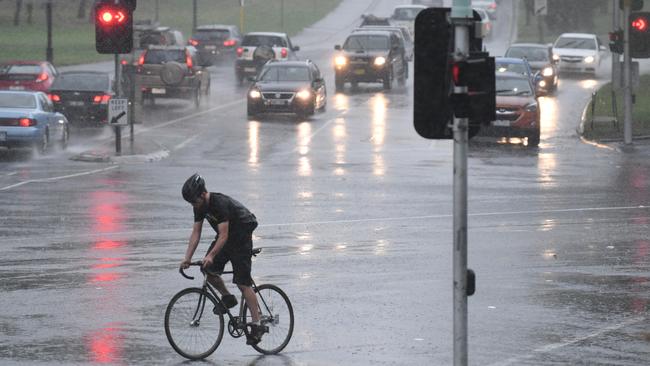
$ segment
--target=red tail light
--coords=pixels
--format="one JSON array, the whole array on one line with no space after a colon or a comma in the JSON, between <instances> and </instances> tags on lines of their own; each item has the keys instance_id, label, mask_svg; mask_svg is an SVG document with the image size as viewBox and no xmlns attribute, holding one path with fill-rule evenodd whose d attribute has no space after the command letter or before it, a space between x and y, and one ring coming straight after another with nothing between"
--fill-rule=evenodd
<instances>
[{"instance_id":1,"label":"red tail light","mask_svg":"<svg viewBox=\"0 0 650 366\"><path fill-rule=\"evenodd\" d=\"M281 51L281 56L282 58L286 58L288 56L288 52L287 48L282 48Z\"/></svg>"},{"instance_id":2,"label":"red tail light","mask_svg":"<svg viewBox=\"0 0 650 366\"><path fill-rule=\"evenodd\" d=\"M242 56L244 51L242 47L238 47L236 50L237 56L240 57Z\"/></svg>"},{"instance_id":3,"label":"red tail light","mask_svg":"<svg viewBox=\"0 0 650 366\"><path fill-rule=\"evenodd\" d=\"M141 54L138 61L138 65L144 65L145 57L145 53L144 53L142 54Z\"/></svg>"},{"instance_id":4,"label":"red tail light","mask_svg":"<svg viewBox=\"0 0 650 366\"><path fill-rule=\"evenodd\" d=\"M198 41L194 39L190 39L189 42L189 44L193 46L197 46L199 43Z\"/></svg>"},{"instance_id":5,"label":"red tail light","mask_svg":"<svg viewBox=\"0 0 650 366\"><path fill-rule=\"evenodd\" d=\"M236 40L232 39L228 39L223 42L223 45L226 47L231 47L236 45Z\"/></svg>"},{"instance_id":6,"label":"red tail light","mask_svg":"<svg viewBox=\"0 0 650 366\"><path fill-rule=\"evenodd\" d=\"M19 121L19 126L22 127L28 127L36 125L36 120L29 118L21 118Z\"/></svg>"},{"instance_id":7,"label":"red tail light","mask_svg":"<svg viewBox=\"0 0 650 366\"><path fill-rule=\"evenodd\" d=\"M60 96L59 96L55 94L48 94L49 99L53 102L60 102Z\"/></svg>"},{"instance_id":8,"label":"red tail light","mask_svg":"<svg viewBox=\"0 0 650 366\"><path fill-rule=\"evenodd\" d=\"M495 2L494 2L490 4L489 3L489 7L492 9L496 9L497 6Z\"/></svg>"},{"instance_id":9,"label":"red tail light","mask_svg":"<svg viewBox=\"0 0 650 366\"><path fill-rule=\"evenodd\" d=\"M37 77L36 82L42 82L47 80L48 78L48 77L47 73L43 72Z\"/></svg>"},{"instance_id":10,"label":"red tail light","mask_svg":"<svg viewBox=\"0 0 650 366\"><path fill-rule=\"evenodd\" d=\"M186 51L186 63L189 69L192 70L193 66L193 64L191 56L189 53L189 52Z\"/></svg>"},{"instance_id":11,"label":"red tail light","mask_svg":"<svg viewBox=\"0 0 650 366\"><path fill-rule=\"evenodd\" d=\"M125 59L121 60L121 64L124 65L126 65L128 63L127 60L123 60Z\"/></svg>"},{"instance_id":12,"label":"red tail light","mask_svg":"<svg viewBox=\"0 0 650 366\"><path fill-rule=\"evenodd\" d=\"M94 104L108 104L108 103L111 98L111 96L107 94L102 94L104 95L98 95L94 96L93 101Z\"/></svg>"}]
</instances>

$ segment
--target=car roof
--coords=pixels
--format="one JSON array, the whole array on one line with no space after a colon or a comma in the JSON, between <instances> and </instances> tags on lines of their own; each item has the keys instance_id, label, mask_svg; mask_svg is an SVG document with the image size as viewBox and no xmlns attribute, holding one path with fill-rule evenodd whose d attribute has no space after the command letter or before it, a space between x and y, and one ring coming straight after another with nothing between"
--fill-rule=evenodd
<instances>
[{"instance_id":1,"label":"car roof","mask_svg":"<svg viewBox=\"0 0 650 366\"><path fill-rule=\"evenodd\" d=\"M283 37L287 37L287 35L286 33L274 32L250 32L245 35L264 36L270 36Z\"/></svg>"},{"instance_id":2,"label":"car roof","mask_svg":"<svg viewBox=\"0 0 650 366\"><path fill-rule=\"evenodd\" d=\"M279 66L284 66L289 67L294 66L305 66L305 67L310 65L314 63L310 60L290 60L286 61L278 60L271 60L265 65L268 66L272 66L270 65Z\"/></svg>"},{"instance_id":3,"label":"car roof","mask_svg":"<svg viewBox=\"0 0 650 366\"><path fill-rule=\"evenodd\" d=\"M179 45L149 45L147 49L150 50L184 50L188 48L187 46Z\"/></svg>"},{"instance_id":4,"label":"car roof","mask_svg":"<svg viewBox=\"0 0 650 366\"><path fill-rule=\"evenodd\" d=\"M514 47L527 47L531 48L535 47L536 48L542 48L547 49L551 46L549 44L531 43L514 43L510 45L509 48Z\"/></svg>"},{"instance_id":5,"label":"car roof","mask_svg":"<svg viewBox=\"0 0 650 366\"><path fill-rule=\"evenodd\" d=\"M197 26L196 28L197 32L199 30L215 30L226 29L230 30L235 28L235 26L233 25L214 24L212 25L205 25Z\"/></svg>"},{"instance_id":6,"label":"car roof","mask_svg":"<svg viewBox=\"0 0 650 366\"><path fill-rule=\"evenodd\" d=\"M60 72L59 75L81 74L98 75L96 76L102 75L102 76L106 75L106 76L110 75L110 73L101 71L85 70L70 70L72 71L68 71Z\"/></svg>"},{"instance_id":7,"label":"car roof","mask_svg":"<svg viewBox=\"0 0 650 366\"><path fill-rule=\"evenodd\" d=\"M44 94L43 92L39 91L31 91L25 90L21 91L13 90L0 90L0 94L29 94L34 96L38 94Z\"/></svg>"},{"instance_id":8,"label":"car roof","mask_svg":"<svg viewBox=\"0 0 650 366\"><path fill-rule=\"evenodd\" d=\"M381 35L390 36L392 32L388 30L362 30L358 31L354 30L350 35L377 35L377 34Z\"/></svg>"},{"instance_id":9,"label":"car roof","mask_svg":"<svg viewBox=\"0 0 650 366\"><path fill-rule=\"evenodd\" d=\"M428 7L423 5L418 5L415 4L411 5L399 5L394 7L394 9L410 8L425 9Z\"/></svg>"},{"instance_id":10,"label":"car roof","mask_svg":"<svg viewBox=\"0 0 650 366\"><path fill-rule=\"evenodd\" d=\"M557 38L567 37L580 38L584 38L588 39L592 38L596 38L598 37L594 34L586 33L563 33Z\"/></svg>"},{"instance_id":11,"label":"car roof","mask_svg":"<svg viewBox=\"0 0 650 366\"><path fill-rule=\"evenodd\" d=\"M529 77L523 74L509 71L505 71L503 72L498 72L495 74L496 78L511 78L522 79L530 82L530 81Z\"/></svg>"}]
</instances>

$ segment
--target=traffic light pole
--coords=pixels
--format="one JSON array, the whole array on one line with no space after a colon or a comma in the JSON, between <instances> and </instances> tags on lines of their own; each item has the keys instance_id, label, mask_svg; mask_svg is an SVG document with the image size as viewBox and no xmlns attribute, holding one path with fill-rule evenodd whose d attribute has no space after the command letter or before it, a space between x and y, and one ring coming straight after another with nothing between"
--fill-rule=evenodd
<instances>
[{"instance_id":1,"label":"traffic light pole","mask_svg":"<svg viewBox=\"0 0 650 366\"><path fill-rule=\"evenodd\" d=\"M467 259L467 200L468 186L467 182L468 138L468 129L469 123L468 118L460 118L454 117L453 121L454 155L454 175L453 179L454 191L453 248L453 290L454 324L454 366L466 366L468 362L468 342ZM455 29L454 62L465 61L469 55L469 24L474 15L469 0L454 0L451 15L453 25ZM468 94L467 86L460 87L454 86L454 94Z\"/></svg>"},{"instance_id":2,"label":"traffic light pole","mask_svg":"<svg viewBox=\"0 0 650 366\"><path fill-rule=\"evenodd\" d=\"M630 35L629 23L631 2L627 0L624 4L624 13L623 18L626 25L624 28L624 63L623 68L624 78L623 82L624 100L624 143L627 145L632 144L632 94L631 71Z\"/></svg>"},{"instance_id":3,"label":"traffic light pole","mask_svg":"<svg viewBox=\"0 0 650 366\"><path fill-rule=\"evenodd\" d=\"M121 80L119 59L119 55L115 53L114 57L115 61L115 75L114 79L115 79L114 86L115 96L120 99L122 95L121 88ZM116 139L115 143L116 151L116 155L119 156L121 155L121 126L117 125L118 126L114 126Z\"/></svg>"}]
</instances>

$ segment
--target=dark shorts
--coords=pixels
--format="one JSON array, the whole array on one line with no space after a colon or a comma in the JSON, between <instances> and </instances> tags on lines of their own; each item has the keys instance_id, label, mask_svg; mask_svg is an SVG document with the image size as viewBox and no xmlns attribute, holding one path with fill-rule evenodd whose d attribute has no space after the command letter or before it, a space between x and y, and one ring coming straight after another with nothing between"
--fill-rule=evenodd
<instances>
[{"instance_id":1,"label":"dark shorts","mask_svg":"<svg viewBox=\"0 0 650 366\"><path fill-rule=\"evenodd\" d=\"M252 280L251 273L252 263L251 259L252 255L252 233L256 225L255 226L232 230L229 235L228 240L220 252L215 256L213 264L208 269L208 271L222 274L226 265L230 260L233 270L233 283L239 285L248 286L252 286ZM206 254L210 252L217 240L213 240Z\"/></svg>"}]
</instances>

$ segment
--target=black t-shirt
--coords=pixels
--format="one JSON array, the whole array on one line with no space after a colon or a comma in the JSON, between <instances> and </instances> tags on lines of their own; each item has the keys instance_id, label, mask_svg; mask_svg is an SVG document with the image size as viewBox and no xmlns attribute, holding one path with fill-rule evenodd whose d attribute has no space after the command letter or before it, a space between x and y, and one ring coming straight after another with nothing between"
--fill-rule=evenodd
<instances>
[{"instance_id":1,"label":"black t-shirt","mask_svg":"<svg viewBox=\"0 0 650 366\"><path fill-rule=\"evenodd\" d=\"M206 219L218 234L218 223L229 221L229 231L241 230L247 227L256 226L257 222L255 215L251 213L248 209L235 199L223 194L210 192L208 205L198 209L194 208L194 222L199 222Z\"/></svg>"}]
</instances>

